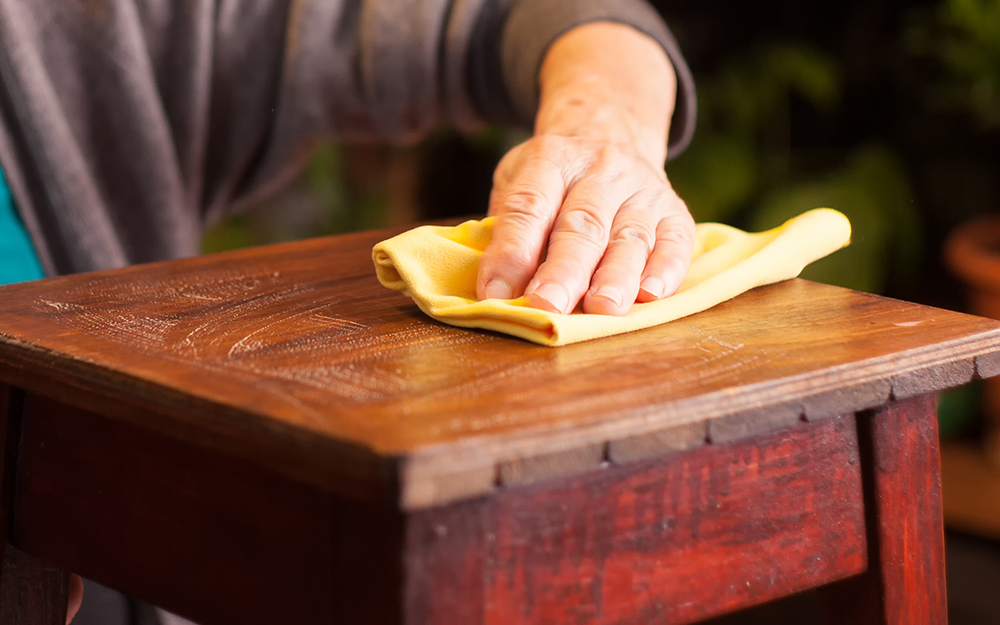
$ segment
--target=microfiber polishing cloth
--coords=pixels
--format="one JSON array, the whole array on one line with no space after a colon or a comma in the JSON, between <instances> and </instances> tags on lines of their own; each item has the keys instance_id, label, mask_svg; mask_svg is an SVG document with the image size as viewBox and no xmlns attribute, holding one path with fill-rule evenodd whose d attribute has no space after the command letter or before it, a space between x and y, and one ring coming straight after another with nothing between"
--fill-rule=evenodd
<instances>
[{"instance_id":1,"label":"microfiber polishing cloth","mask_svg":"<svg viewBox=\"0 0 1000 625\"><path fill-rule=\"evenodd\" d=\"M806 212L767 232L750 233L719 223L698 223L691 267L684 283L674 295L655 302L634 304L628 314L619 317L575 312L571 314L552 313L528 307L523 298L477 300L476 285L479 260L491 238L493 218L468 222L453 227L421 226L375 245L372 255L380 283L411 298L423 312L435 319L454 326L487 329L512 335L543 345L558 346L633 331L666 323L707 309L756 287L797 277L806 265L849 244L852 229L847 218L836 210L821 208Z\"/></svg>"}]
</instances>

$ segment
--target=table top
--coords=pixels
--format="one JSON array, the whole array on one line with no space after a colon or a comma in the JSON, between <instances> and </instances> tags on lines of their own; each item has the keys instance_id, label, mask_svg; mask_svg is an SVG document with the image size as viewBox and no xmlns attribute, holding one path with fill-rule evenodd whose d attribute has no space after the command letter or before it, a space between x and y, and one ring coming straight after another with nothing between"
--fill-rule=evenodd
<instances>
[{"instance_id":1,"label":"table top","mask_svg":"<svg viewBox=\"0 0 1000 625\"><path fill-rule=\"evenodd\" d=\"M1000 322L799 280L757 289L707 311L652 329L555 349L492 333L447 327L427 318L407 299L378 285L369 254L374 243L394 233L385 231L320 239L0 287L0 381L250 460L330 490L412 509L485 493L500 487L647 457L711 442L722 443L806 419L819 419L958 384L1000 372Z\"/></svg>"}]
</instances>

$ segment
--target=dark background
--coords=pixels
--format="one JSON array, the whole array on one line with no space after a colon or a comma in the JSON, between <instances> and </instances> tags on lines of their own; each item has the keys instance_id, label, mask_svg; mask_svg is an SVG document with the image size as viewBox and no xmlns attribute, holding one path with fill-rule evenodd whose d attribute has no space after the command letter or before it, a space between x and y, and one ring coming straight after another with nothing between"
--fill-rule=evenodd
<instances>
[{"instance_id":1,"label":"dark background","mask_svg":"<svg viewBox=\"0 0 1000 625\"><path fill-rule=\"evenodd\" d=\"M748 229L764 229L815 206L830 206L846 213L855 225L852 246L808 268L805 277L950 309L966 309L962 285L943 261L942 246L955 227L975 217L997 213L1000 203L1000 0L859 1L775 0L766 3L725 0L653 0L679 40L699 88L699 125L692 148L667 165L668 176L699 221L722 221ZM298 181L263 206L215 227L206 238L207 251L462 215L485 213L493 168L505 150L527 137L523 131L486 129L470 138L443 131L414 147L328 146L321 149ZM982 537L948 533L949 599L953 625L1000 623L1000 546ZM941 397L939 415L945 441L977 440L982 430L980 390L975 383ZM807 595L724 622L808 623L815 597Z\"/></svg>"},{"instance_id":2,"label":"dark background","mask_svg":"<svg viewBox=\"0 0 1000 625\"><path fill-rule=\"evenodd\" d=\"M692 147L667 165L667 175L699 221L720 221L751 230L767 229L816 206L830 206L847 214L855 228L851 246L807 268L803 277L954 310L967 310L962 284L943 262L942 248L950 232L972 218L997 212L1000 196L1000 0L931 0L907 3L891 0L738 2L733 0L653 0L677 37L696 79L699 101L699 124ZM406 225L424 219L485 214L493 169L505 151L528 136L524 131L490 128L468 137L444 130L411 147L329 145L321 149L296 183L258 208L215 227L206 238L206 251L395 225ZM972 385L942 398L942 430L946 438L976 436L980 431L979 389Z\"/></svg>"},{"instance_id":3,"label":"dark background","mask_svg":"<svg viewBox=\"0 0 1000 625\"><path fill-rule=\"evenodd\" d=\"M855 226L854 246L831 266L807 277L949 308L963 307L960 288L941 262L941 243L957 223L997 210L1000 125L1000 2L996 0L797 2L786 0L758 3L727 0L653 0L680 41L699 88L699 126L693 147L667 166L668 175L700 221L717 220L748 228L763 228L817 205L830 205L848 214ZM323 149L299 181L261 209L216 228L206 240L207 251L453 215L473 215L485 212L493 166L506 149L524 138L523 132L489 129L469 138L444 131L411 148L331 146Z\"/></svg>"}]
</instances>

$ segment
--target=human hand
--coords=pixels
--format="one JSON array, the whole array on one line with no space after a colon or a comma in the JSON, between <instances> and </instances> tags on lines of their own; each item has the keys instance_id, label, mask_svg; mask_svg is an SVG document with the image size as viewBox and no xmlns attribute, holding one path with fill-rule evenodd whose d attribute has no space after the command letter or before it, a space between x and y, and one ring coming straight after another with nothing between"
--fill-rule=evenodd
<instances>
[{"instance_id":1,"label":"human hand","mask_svg":"<svg viewBox=\"0 0 1000 625\"><path fill-rule=\"evenodd\" d=\"M66 618L66 625L70 624L77 614L82 604L83 594L83 590L82 579L77 575L71 573L68 585L67 611Z\"/></svg>"},{"instance_id":2,"label":"human hand","mask_svg":"<svg viewBox=\"0 0 1000 625\"><path fill-rule=\"evenodd\" d=\"M541 97L534 138L514 148L501 160L494 177L489 213L495 217L492 240L481 258L477 283L477 297L508 299L524 295L529 306L560 313L571 313L581 302L583 312L624 316L635 302L649 302L673 294L685 278L690 263L695 227L686 206L673 190L663 168L676 87L672 66L659 44L628 26L599 22L577 27L555 41L547 54L540 73Z\"/></svg>"},{"instance_id":3,"label":"human hand","mask_svg":"<svg viewBox=\"0 0 1000 625\"><path fill-rule=\"evenodd\" d=\"M524 294L529 306L560 313L569 313L582 301L584 313L626 315L634 302L649 302L673 294L682 283L689 267L694 237L694 223L686 206L671 188L665 172L632 149L627 141L619 145L596 139L541 134L514 148L503 158L496 172L489 213L496 216L492 241L481 259L477 289L480 298L508 299Z\"/></svg>"}]
</instances>

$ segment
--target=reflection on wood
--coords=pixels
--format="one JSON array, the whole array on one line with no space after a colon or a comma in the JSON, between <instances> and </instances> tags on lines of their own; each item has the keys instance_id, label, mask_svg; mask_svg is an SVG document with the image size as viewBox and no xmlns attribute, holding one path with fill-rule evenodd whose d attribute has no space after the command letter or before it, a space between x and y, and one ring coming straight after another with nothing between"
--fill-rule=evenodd
<instances>
[{"instance_id":1,"label":"reflection on wood","mask_svg":"<svg viewBox=\"0 0 1000 625\"><path fill-rule=\"evenodd\" d=\"M735 440L792 423L885 404L891 387L901 397L967 381L979 357L981 374L991 372L988 355L1000 348L1000 323L799 280L754 290L706 312L653 329L551 350L495 334L446 327L424 318L408 300L378 285L369 258L371 245L389 232L315 240L186 260L7 286L0 289L0 379L35 391L59 393L58 399L120 418L261 462L327 489L358 494L380 492L398 498L404 507L420 507L493 488L489 477L503 467L543 466L542 456L568 457L604 447L608 458L628 459L624 441L650 436L662 450L690 446L692 429L704 428L713 442ZM582 470L594 463L572 461L556 471ZM155 404L154 416L139 408Z\"/></svg>"}]
</instances>

